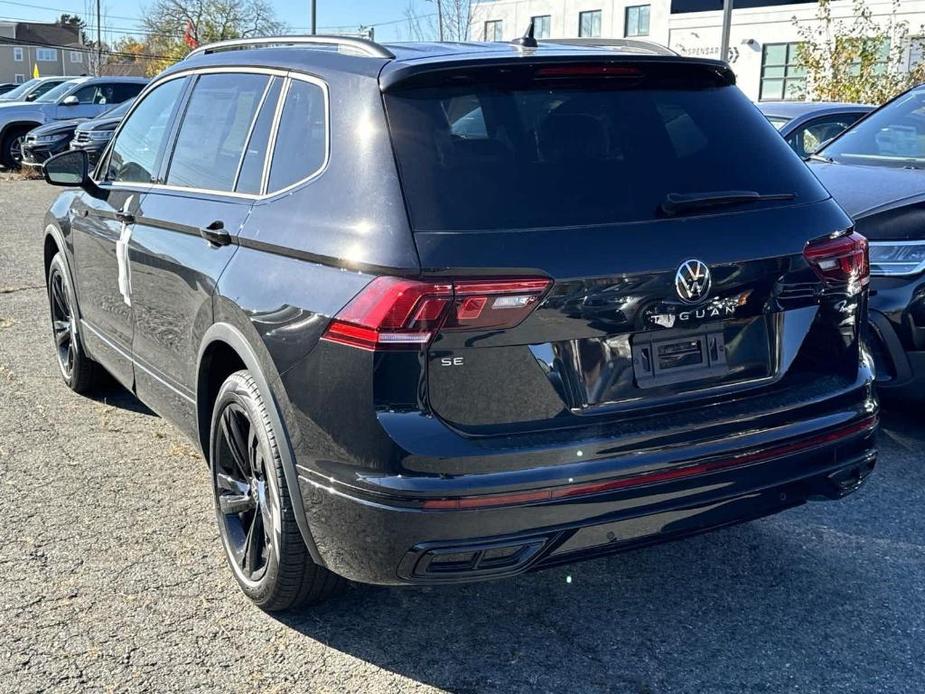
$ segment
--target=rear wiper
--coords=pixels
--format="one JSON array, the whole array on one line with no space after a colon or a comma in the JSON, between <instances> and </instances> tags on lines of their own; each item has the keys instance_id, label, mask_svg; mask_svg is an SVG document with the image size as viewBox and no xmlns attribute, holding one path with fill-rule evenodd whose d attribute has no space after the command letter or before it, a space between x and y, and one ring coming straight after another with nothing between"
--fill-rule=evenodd
<instances>
[{"instance_id":1,"label":"rear wiper","mask_svg":"<svg viewBox=\"0 0 925 694\"><path fill-rule=\"evenodd\" d=\"M669 193L660 205L661 212L668 216L677 216L687 212L723 206L773 200L791 200L796 197L796 193L785 193L761 194L755 191L719 191L717 192L691 193L692 194Z\"/></svg>"}]
</instances>

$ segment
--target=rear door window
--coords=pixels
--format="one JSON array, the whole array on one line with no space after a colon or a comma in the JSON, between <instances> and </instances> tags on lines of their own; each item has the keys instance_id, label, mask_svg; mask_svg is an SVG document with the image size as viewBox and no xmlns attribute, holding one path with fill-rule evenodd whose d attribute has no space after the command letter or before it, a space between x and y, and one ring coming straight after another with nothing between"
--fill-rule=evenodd
<instances>
[{"instance_id":1,"label":"rear door window","mask_svg":"<svg viewBox=\"0 0 925 694\"><path fill-rule=\"evenodd\" d=\"M327 108L324 90L319 84L298 79L293 79L286 94L276 139L269 177L268 192L276 192L308 178L320 171L327 160Z\"/></svg>"},{"instance_id":2,"label":"rear door window","mask_svg":"<svg viewBox=\"0 0 925 694\"><path fill-rule=\"evenodd\" d=\"M202 75L195 84L180 125L166 179L167 184L183 187L228 192L233 191L235 179L257 111L269 82L268 75L223 73Z\"/></svg>"},{"instance_id":3,"label":"rear door window","mask_svg":"<svg viewBox=\"0 0 925 694\"><path fill-rule=\"evenodd\" d=\"M273 121L276 111L282 82L281 78L273 78L262 104L248 141L241 163L235 190L240 193L257 194L261 192L262 179L266 155Z\"/></svg>"},{"instance_id":4,"label":"rear door window","mask_svg":"<svg viewBox=\"0 0 925 694\"><path fill-rule=\"evenodd\" d=\"M535 80L506 76L495 83L473 78L463 85L399 87L386 93L386 105L401 178L415 230L491 230L605 224L656 219L666 195L748 190L760 193L795 193L799 202L824 199L827 194L768 122L735 86L717 86L670 75L633 84L600 78Z\"/></svg>"}]
</instances>

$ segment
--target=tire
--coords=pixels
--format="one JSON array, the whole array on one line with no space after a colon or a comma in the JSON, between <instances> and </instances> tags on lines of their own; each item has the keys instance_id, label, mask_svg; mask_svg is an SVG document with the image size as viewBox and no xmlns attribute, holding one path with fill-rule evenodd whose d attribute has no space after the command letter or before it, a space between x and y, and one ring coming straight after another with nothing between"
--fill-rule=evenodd
<instances>
[{"instance_id":1,"label":"tire","mask_svg":"<svg viewBox=\"0 0 925 694\"><path fill-rule=\"evenodd\" d=\"M17 142L24 138L30 128L19 126L13 126L7 130L0 143L0 163L8 168L15 169L20 168L21 160L21 150L20 148L18 159L15 152ZM21 147L21 141L19 146Z\"/></svg>"},{"instance_id":2,"label":"tire","mask_svg":"<svg viewBox=\"0 0 925 694\"><path fill-rule=\"evenodd\" d=\"M75 295L70 284L69 277L61 254L57 253L52 259L46 280L53 339L59 370L66 384L74 391L81 394L87 394L101 385L105 378L105 373L101 366L86 355L80 339L75 308L76 304Z\"/></svg>"},{"instance_id":3,"label":"tire","mask_svg":"<svg viewBox=\"0 0 925 694\"><path fill-rule=\"evenodd\" d=\"M229 565L242 591L259 607L269 612L288 610L324 601L344 588L347 581L312 561L295 520L295 515L303 510L294 508L284 475L277 436L269 419L267 407L254 380L247 371L239 371L229 376L219 390L213 410L210 433L210 468L215 508L220 536Z\"/></svg>"}]
</instances>

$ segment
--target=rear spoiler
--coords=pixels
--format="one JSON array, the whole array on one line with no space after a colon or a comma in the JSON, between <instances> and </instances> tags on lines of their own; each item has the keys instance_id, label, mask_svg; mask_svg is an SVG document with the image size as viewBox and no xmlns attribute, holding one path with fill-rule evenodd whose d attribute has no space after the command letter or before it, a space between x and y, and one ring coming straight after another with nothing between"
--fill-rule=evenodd
<instances>
[{"instance_id":1,"label":"rear spoiler","mask_svg":"<svg viewBox=\"0 0 925 694\"><path fill-rule=\"evenodd\" d=\"M600 77L631 77L634 70L638 79L643 80L647 77L674 78L698 78L707 86L730 86L736 83L735 74L726 62L700 58L687 58L674 55L622 55L618 53L592 53L588 54L538 55L483 57L437 62L393 62L385 65L379 79L381 92L387 92L402 88L518 80L530 81L535 78L550 76L554 66L560 77L566 77L569 66L575 67L577 72L586 67L586 77L594 77L592 67L601 68Z\"/></svg>"}]
</instances>

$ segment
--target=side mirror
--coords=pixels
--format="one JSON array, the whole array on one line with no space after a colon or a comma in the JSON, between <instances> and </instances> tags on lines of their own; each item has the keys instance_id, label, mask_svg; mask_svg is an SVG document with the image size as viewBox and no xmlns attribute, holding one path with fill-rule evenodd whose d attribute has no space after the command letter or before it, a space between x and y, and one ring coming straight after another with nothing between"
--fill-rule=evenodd
<instances>
[{"instance_id":1,"label":"side mirror","mask_svg":"<svg viewBox=\"0 0 925 694\"><path fill-rule=\"evenodd\" d=\"M70 95L63 99L64 100L60 103L65 106L75 106L79 104L79 99L74 95Z\"/></svg>"},{"instance_id":2,"label":"side mirror","mask_svg":"<svg viewBox=\"0 0 925 694\"><path fill-rule=\"evenodd\" d=\"M34 93L30 93L32 94L27 95L24 100L27 102L31 102L38 98L38 94Z\"/></svg>"},{"instance_id":3,"label":"side mirror","mask_svg":"<svg viewBox=\"0 0 925 694\"><path fill-rule=\"evenodd\" d=\"M96 187L89 174L89 165L87 152L83 150L69 150L49 158L43 165L43 174L47 183L58 186L79 187L89 190Z\"/></svg>"}]
</instances>

